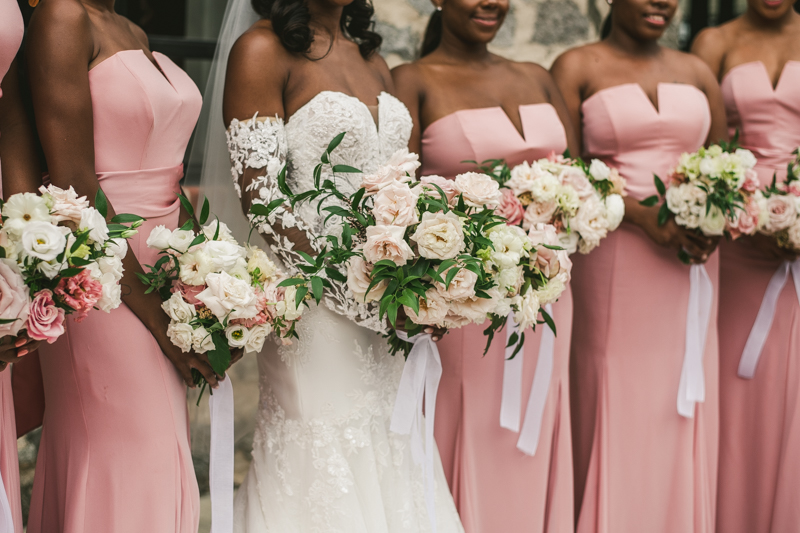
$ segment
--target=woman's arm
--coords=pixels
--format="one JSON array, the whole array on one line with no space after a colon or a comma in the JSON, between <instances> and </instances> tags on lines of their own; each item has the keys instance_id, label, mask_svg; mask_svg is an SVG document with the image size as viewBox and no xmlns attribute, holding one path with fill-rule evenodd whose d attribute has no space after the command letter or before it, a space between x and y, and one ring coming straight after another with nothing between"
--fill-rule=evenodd
<instances>
[{"instance_id":1,"label":"woman's arm","mask_svg":"<svg viewBox=\"0 0 800 533\"><path fill-rule=\"evenodd\" d=\"M413 64L406 64L395 67L392 71L392 77L394 81L395 91L396 96L407 108L413 121L413 125L408 147L409 151L416 153L421 156L421 152L422 118L421 113L422 103L424 99L424 92L419 73L419 67Z\"/></svg>"},{"instance_id":2,"label":"woman's arm","mask_svg":"<svg viewBox=\"0 0 800 533\"><path fill-rule=\"evenodd\" d=\"M94 165L93 113L88 74L90 63L96 55L91 22L83 6L77 2L44 2L36 11L29 27L26 54L37 128L48 166L51 182L62 188L74 187L78 194L86 196L93 201L99 187ZM198 370L212 386L216 386L218 379L204 354L184 353L169 340L166 334L169 318L162 310L159 296L155 292L145 295L145 288L135 275L143 271L134 254L129 252L123 261L125 273L121 283L123 290L123 300L154 336L162 350L175 366L189 387L193 387L192 369ZM109 205L109 216L114 217L113 206Z\"/></svg>"},{"instance_id":3,"label":"woman's arm","mask_svg":"<svg viewBox=\"0 0 800 533\"><path fill-rule=\"evenodd\" d=\"M583 69L581 53L579 50L570 50L558 57L551 67L550 72L563 102L563 108L566 112L566 123L571 126L573 138L570 144L570 149L574 156L583 156L581 107L583 99Z\"/></svg>"}]
</instances>

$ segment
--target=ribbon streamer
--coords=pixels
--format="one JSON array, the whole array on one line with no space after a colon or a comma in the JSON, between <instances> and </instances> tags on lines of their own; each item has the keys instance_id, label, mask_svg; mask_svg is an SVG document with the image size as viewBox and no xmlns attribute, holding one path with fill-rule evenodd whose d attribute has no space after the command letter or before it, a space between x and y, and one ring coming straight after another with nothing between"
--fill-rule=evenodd
<instances>
[{"instance_id":1,"label":"ribbon streamer","mask_svg":"<svg viewBox=\"0 0 800 533\"><path fill-rule=\"evenodd\" d=\"M506 347L500 421L501 427L521 434L516 447L526 455L535 456L538 445L546 402L553 371L555 335L549 327L543 326L544 330L540 343L536 369L521 431L520 427L522 396L522 374L524 349L520 351L515 358L509 359L513 355L514 346ZM507 321L507 340L519 329L511 313ZM547 304L546 311L552 315L552 305Z\"/></svg>"},{"instance_id":2,"label":"ribbon streamer","mask_svg":"<svg viewBox=\"0 0 800 533\"><path fill-rule=\"evenodd\" d=\"M210 421L210 430L211 436L210 443L209 476L212 520L211 533L233 533L234 449L234 411L233 390L230 377L226 376L224 380L219 382L219 386L209 397Z\"/></svg>"},{"instance_id":3,"label":"ribbon streamer","mask_svg":"<svg viewBox=\"0 0 800 533\"><path fill-rule=\"evenodd\" d=\"M681 373L677 401L678 414L687 418L694 418L695 404L705 400L705 389L703 359L714 294L714 289L704 265L692 265L690 271L690 292L686 323L686 335L684 360Z\"/></svg>"},{"instance_id":4,"label":"ribbon streamer","mask_svg":"<svg viewBox=\"0 0 800 533\"><path fill-rule=\"evenodd\" d=\"M795 291L800 302L800 259L793 262L784 261L772 277L768 285L756 318L742 353L738 370L739 377L746 379L752 379L754 375L774 319L778 300L788 279L790 270L794 280Z\"/></svg>"},{"instance_id":5,"label":"ribbon streamer","mask_svg":"<svg viewBox=\"0 0 800 533\"><path fill-rule=\"evenodd\" d=\"M412 456L416 464L424 463L425 485L425 497L432 533L437 531L435 504L435 488L434 469L435 459L434 420L437 394L442 372L442 367L439 351L430 334L419 334L409 339L405 332L397 331L398 337L405 341L414 343L404 367L397 394L390 427L391 431L398 434L411 436L411 444ZM423 420L425 425L424 446L421 427ZM423 416L423 397L425 414Z\"/></svg>"},{"instance_id":6,"label":"ribbon streamer","mask_svg":"<svg viewBox=\"0 0 800 533\"><path fill-rule=\"evenodd\" d=\"M0 473L0 533L15 533L12 510L11 510L2 476Z\"/></svg>"}]
</instances>

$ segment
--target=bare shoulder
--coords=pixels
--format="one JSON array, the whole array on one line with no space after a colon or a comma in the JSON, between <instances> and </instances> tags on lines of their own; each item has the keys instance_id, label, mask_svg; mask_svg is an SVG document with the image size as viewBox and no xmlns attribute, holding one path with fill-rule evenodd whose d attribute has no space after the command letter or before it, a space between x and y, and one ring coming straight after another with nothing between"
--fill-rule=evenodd
<instances>
[{"instance_id":1,"label":"bare shoulder","mask_svg":"<svg viewBox=\"0 0 800 533\"><path fill-rule=\"evenodd\" d=\"M55 30L60 32L63 31L87 33L91 32L91 22L88 13L82 3L77 0L46 0L39 5L34 12L30 24L31 31L35 31L46 28L47 33Z\"/></svg>"},{"instance_id":2,"label":"bare shoulder","mask_svg":"<svg viewBox=\"0 0 800 533\"><path fill-rule=\"evenodd\" d=\"M390 71L395 85L399 89L407 90L410 89L418 89L423 86L424 80L424 74L425 66L416 61L416 62L402 64L397 66Z\"/></svg>"},{"instance_id":3,"label":"bare shoulder","mask_svg":"<svg viewBox=\"0 0 800 533\"><path fill-rule=\"evenodd\" d=\"M376 50L366 58L366 63L381 76L387 86L392 86L392 75L387 63L381 54Z\"/></svg>"},{"instance_id":4,"label":"bare shoulder","mask_svg":"<svg viewBox=\"0 0 800 533\"><path fill-rule=\"evenodd\" d=\"M672 67L674 71L690 73L697 86L700 88L707 87L709 83L716 83L716 77L709 66L706 61L697 55L671 49L665 49Z\"/></svg>"},{"instance_id":5,"label":"bare shoulder","mask_svg":"<svg viewBox=\"0 0 800 533\"><path fill-rule=\"evenodd\" d=\"M258 21L237 39L231 50L229 58L229 70L234 65L247 67L246 70L254 72L259 71L274 74L275 72L286 71L293 60L293 55L285 49L278 36L272 29L268 21Z\"/></svg>"},{"instance_id":6,"label":"bare shoulder","mask_svg":"<svg viewBox=\"0 0 800 533\"><path fill-rule=\"evenodd\" d=\"M139 41L146 47L149 49L149 40L145 31L139 26L126 17L122 17L127 24L131 32L136 38Z\"/></svg>"},{"instance_id":7,"label":"bare shoulder","mask_svg":"<svg viewBox=\"0 0 800 533\"><path fill-rule=\"evenodd\" d=\"M605 55L604 48L601 43L593 43L570 49L560 55L554 62L550 70L556 77L564 77L572 79L579 79L588 73L596 64L600 63Z\"/></svg>"}]
</instances>

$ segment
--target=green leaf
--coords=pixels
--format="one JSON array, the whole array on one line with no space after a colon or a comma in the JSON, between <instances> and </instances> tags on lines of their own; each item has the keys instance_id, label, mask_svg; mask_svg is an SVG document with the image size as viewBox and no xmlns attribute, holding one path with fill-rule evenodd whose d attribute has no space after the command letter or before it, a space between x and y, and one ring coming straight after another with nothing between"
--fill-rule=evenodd
<instances>
[{"instance_id":1,"label":"green leaf","mask_svg":"<svg viewBox=\"0 0 800 533\"><path fill-rule=\"evenodd\" d=\"M308 293L308 288L305 285L297 287L295 299L295 305L299 308Z\"/></svg>"},{"instance_id":2,"label":"green leaf","mask_svg":"<svg viewBox=\"0 0 800 533\"><path fill-rule=\"evenodd\" d=\"M231 354L229 345L224 335L219 332L212 333L212 338L215 348L207 353L208 359L211 366L215 373L221 376L224 375L231 362Z\"/></svg>"},{"instance_id":3,"label":"green leaf","mask_svg":"<svg viewBox=\"0 0 800 533\"><path fill-rule=\"evenodd\" d=\"M75 253L81 245L85 243L88 239L89 233L85 232L83 233L79 233L78 236L73 244L70 249L70 253Z\"/></svg>"},{"instance_id":4,"label":"green leaf","mask_svg":"<svg viewBox=\"0 0 800 533\"><path fill-rule=\"evenodd\" d=\"M540 311L544 320L546 324L552 331L555 336L557 336L557 332L555 323L553 319L549 313L543 308Z\"/></svg>"},{"instance_id":5,"label":"green leaf","mask_svg":"<svg viewBox=\"0 0 800 533\"><path fill-rule=\"evenodd\" d=\"M195 222L193 218L190 218L186 220L186 222L179 228L183 231L190 231L193 229Z\"/></svg>"},{"instance_id":6,"label":"green leaf","mask_svg":"<svg viewBox=\"0 0 800 533\"><path fill-rule=\"evenodd\" d=\"M663 226L667 221L669 217L670 213L669 209L666 202L664 202L659 210L658 215L658 222L659 226Z\"/></svg>"},{"instance_id":7,"label":"green leaf","mask_svg":"<svg viewBox=\"0 0 800 533\"><path fill-rule=\"evenodd\" d=\"M654 173L654 179L655 185L659 195L663 197L666 193L666 187L662 180L656 175Z\"/></svg>"},{"instance_id":8,"label":"green leaf","mask_svg":"<svg viewBox=\"0 0 800 533\"><path fill-rule=\"evenodd\" d=\"M336 269L328 267L329 268L325 268L325 273L330 279L344 283L347 282L347 277Z\"/></svg>"},{"instance_id":9,"label":"green leaf","mask_svg":"<svg viewBox=\"0 0 800 533\"><path fill-rule=\"evenodd\" d=\"M323 279L317 276L311 278L312 291L315 301L319 304L323 295Z\"/></svg>"},{"instance_id":10,"label":"green leaf","mask_svg":"<svg viewBox=\"0 0 800 533\"><path fill-rule=\"evenodd\" d=\"M342 132L332 139L327 148L326 151L329 154L338 147L341 142L345 136L346 132Z\"/></svg>"},{"instance_id":11,"label":"green leaf","mask_svg":"<svg viewBox=\"0 0 800 533\"><path fill-rule=\"evenodd\" d=\"M193 240L190 244L187 250L192 248L192 247L201 243L205 241L206 239L205 235L203 233L199 233Z\"/></svg>"},{"instance_id":12,"label":"green leaf","mask_svg":"<svg viewBox=\"0 0 800 533\"><path fill-rule=\"evenodd\" d=\"M509 360L515 358L524 345L525 335L524 331L521 335L520 340L516 347L514 351L509 358Z\"/></svg>"},{"instance_id":13,"label":"green leaf","mask_svg":"<svg viewBox=\"0 0 800 533\"><path fill-rule=\"evenodd\" d=\"M207 221L210 213L210 205L207 197L204 197L204 199L199 220L200 225L204 225Z\"/></svg>"},{"instance_id":14,"label":"green leaf","mask_svg":"<svg viewBox=\"0 0 800 533\"><path fill-rule=\"evenodd\" d=\"M333 173L363 173L360 169L347 165L339 164L341 165L333 165Z\"/></svg>"},{"instance_id":15,"label":"green leaf","mask_svg":"<svg viewBox=\"0 0 800 533\"><path fill-rule=\"evenodd\" d=\"M194 209L189 200L182 194L176 193L179 199L182 206L189 215L190 217L194 217Z\"/></svg>"},{"instance_id":16,"label":"green leaf","mask_svg":"<svg viewBox=\"0 0 800 533\"><path fill-rule=\"evenodd\" d=\"M638 203L643 206L648 207L652 207L658 204L659 200L659 197L655 195L648 197Z\"/></svg>"},{"instance_id":17,"label":"green leaf","mask_svg":"<svg viewBox=\"0 0 800 533\"><path fill-rule=\"evenodd\" d=\"M92 260L82 258L78 257L72 257L71 256L70 261L71 264L79 267L83 267L87 266L93 262Z\"/></svg>"},{"instance_id":18,"label":"green leaf","mask_svg":"<svg viewBox=\"0 0 800 533\"><path fill-rule=\"evenodd\" d=\"M20 319L16 318L14 319L0 319L0 325L3 325L12 323Z\"/></svg>"},{"instance_id":19,"label":"green leaf","mask_svg":"<svg viewBox=\"0 0 800 533\"><path fill-rule=\"evenodd\" d=\"M146 220L142 217L134 214L117 214L109 221L112 223L118 224L127 223L131 223Z\"/></svg>"},{"instance_id":20,"label":"green leaf","mask_svg":"<svg viewBox=\"0 0 800 533\"><path fill-rule=\"evenodd\" d=\"M319 189L320 185L322 166L321 164L317 164L313 172L313 176L315 187L315 189Z\"/></svg>"},{"instance_id":21,"label":"green leaf","mask_svg":"<svg viewBox=\"0 0 800 533\"><path fill-rule=\"evenodd\" d=\"M352 195L351 200L351 204L353 208L357 208L366 192L366 189L362 187Z\"/></svg>"},{"instance_id":22,"label":"green leaf","mask_svg":"<svg viewBox=\"0 0 800 533\"><path fill-rule=\"evenodd\" d=\"M394 329L396 327L396 321L399 307L399 303L395 301L389 304L387 311L388 316L390 323Z\"/></svg>"},{"instance_id":23,"label":"green leaf","mask_svg":"<svg viewBox=\"0 0 800 533\"><path fill-rule=\"evenodd\" d=\"M315 261L313 257L306 253L301 250L294 250L297 254L301 256L306 262L312 265L315 265Z\"/></svg>"},{"instance_id":24,"label":"green leaf","mask_svg":"<svg viewBox=\"0 0 800 533\"><path fill-rule=\"evenodd\" d=\"M287 197L292 198L293 194L286 182L287 165L285 164L282 168L277 178L279 190Z\"/></svg>"},{"instance_id":25,"label":"green leaf","mask_svg":"<svg viewBox=\"0 0 800 533\"><path fill-rule=\"evenodd\" d=\"M59 272L59 276L64 278L68 278L74 276L78 274L84 270L83 268L68 268Z\"/></svg>"},{"instance_id":26,"label":"green leaf","mask_svg":"<svg viewBox=\"0 0 800 533\"><path fill-rule=\"evenodd\" d=\"M328 152L324 152L321 157L320 159L323 164L329 164L330 162L329 158L329 154Z\"/></svg>"},{"instance_id":27,"label":"green leaf","mask_svg":"<svg viewBox=\"0 0 800 533\"><path fill-rule=\"evenodd\" d=\"M278 287L287 287L300 285L304 285L306 282L306 280L299 278L289 278L278 284Z\"/></svg>"},{"instance_id":28,"label":"green leaf","mask_svg":"<svg viewBox=\"0 0 800 533\"><path fill-rule=\"evenodd\" d=\"M101 187L97 189L95 200L95 207L102 216L106 219L108 212L108 203L107 198Z\"/></svg>"},{"instance_id":29,"label":"green leaf","mask_svg":"<svg viewBox=\"0 0 800 533\"><path fill-rule=\"evenodd\" d=\"M455 276L456 276L461 269L455 267L450 269L447 273L445 287L449 288L450 285Z\"/></svg>"}]
</instances>

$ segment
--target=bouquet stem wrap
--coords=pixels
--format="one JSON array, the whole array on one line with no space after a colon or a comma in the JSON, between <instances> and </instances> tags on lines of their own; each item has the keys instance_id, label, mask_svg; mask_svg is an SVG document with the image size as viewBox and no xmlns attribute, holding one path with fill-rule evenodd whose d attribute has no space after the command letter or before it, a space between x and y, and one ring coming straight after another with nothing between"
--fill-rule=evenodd
<instances>
[{"instance_id":1,"label":"bouquet stem wrap","mask_svg":"<svg viewBox=\"0 0 800 533\"><path fill-rule=\"evenodd\" d=\"M777 302L791 272L794 280L795 291L800 302L800 259L793 262L784 261L772 277L768 285L755 321L742 353L738 370L739 378L752 379L772 325L776 309Z\"/></svg>"},{"instance_id":2,"label":"bouquet stem wrap","mask_svg":"<svg viewBox=\"0 0 800 533\"><path fill-rule=\"evenodd\" d=\"M209 397L210 421L210 442L209 479L212 513L211 533L233 533L234 447L234 412L233 389L230 377L226 376L225 380L219 381L219 386Z\"/></svg>"},{"instance_id":3,"label":"bouquet stem wrap","mask_svg":"<svg viewBox=\"0 0 800 533\"><path fill-rule=\"evenodd\" d=\"M543 415L553 371L555 335L550 328L544 327L542 334L536 368L523 423L520 432L521 407L522 371L525 351L521 351L511 360L515 346L506 347L500 423L502 427L521 434L517 443L517 449L530 456L535 455L540 437ZM507 322L507 337L509 338L519 329L511 313ZM552 315L552 305L548 304L545 309Z\"/></svg>"},{"instance_id":4,"label":"bouquet stem wrap","mask_svg":"<svg viewBox=\"0 0 800 533\"><path fill-rule=\"evenodd\" d=\"M414 343L406 362L399 386L390 426L390 431L403 435L411 435L412 456L416 464L424 464L425 490L425 498L432 532L436 533L434 462L435 453L434 424L437 393L442 373L442 366L439 351L430 334L419 334L409 339L405 332L399 330L395 333L403 340ZM425 437L423 442L421 429L423 414L423 397L425 414Z\"/></svg>"},{"instance_id":5,"label":"bouquet stem wrap","mask_svg":"<svg viewBox=\"0 0 800 533\"><path fill-rule=\"evenodd\" d=\"M694 418L695 404L705 400L705 389L703 359L710 317L713 304L714 289L704 265L692 265L690 271L690 291L686 327L686 344L684 360L681 373L677 402L677 409L679 414L687 418Z\"/></svg>"}]
</instances>

